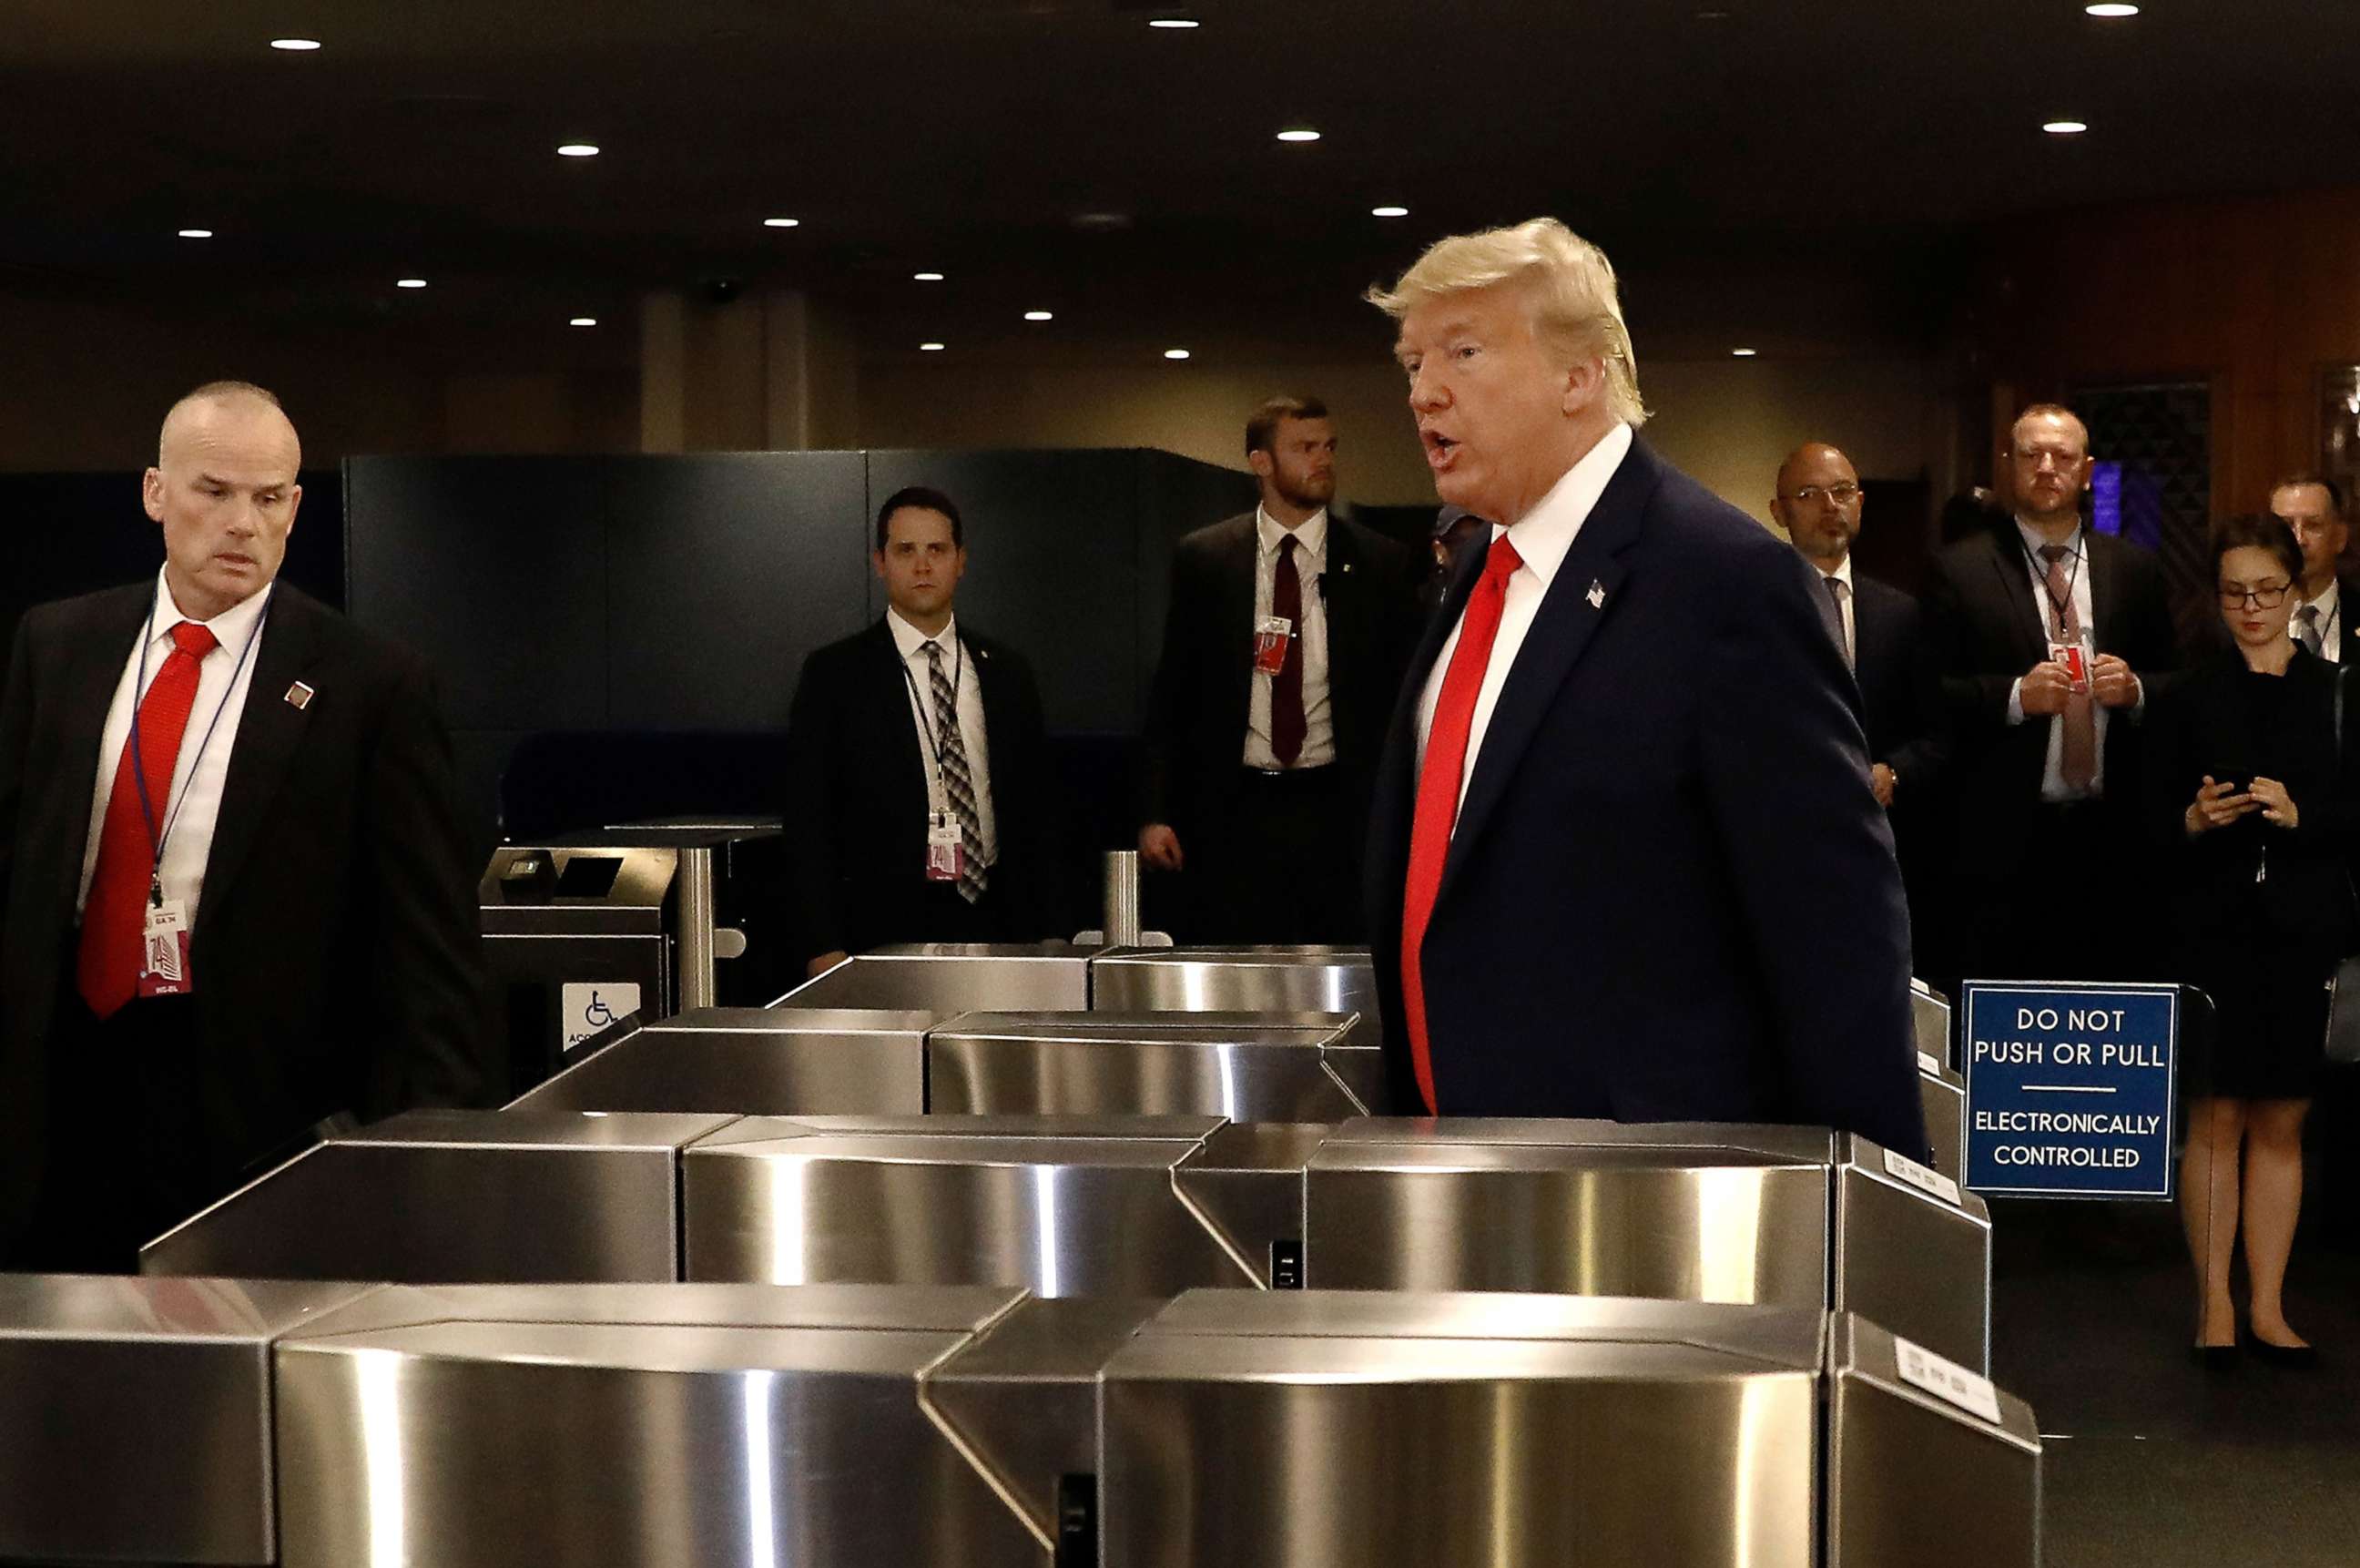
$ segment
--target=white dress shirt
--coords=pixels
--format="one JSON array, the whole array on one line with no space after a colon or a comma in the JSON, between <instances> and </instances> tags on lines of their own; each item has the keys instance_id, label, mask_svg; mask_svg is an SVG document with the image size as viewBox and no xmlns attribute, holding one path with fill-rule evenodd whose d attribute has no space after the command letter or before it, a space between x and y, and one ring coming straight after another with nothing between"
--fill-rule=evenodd
<instances>
[{"instance_id":1,"label":"white dress shirt","mask_svg":"<svg viewBox=\"0 0 2360 1568\"><path fill-rule=\"evenodd\" d=\"M2040 795L2044 802L2057 803L2096 798L2103 795L2105 742L2112 710L2092 699L2096 754L2092 777L2088 790L2070 789L2063 776L2065 715L2050 716ZM2095 631L2088 555L2088 532L2086 524L2070 539L2063 564L2070 581L2071 601L2078 624L2091 633L2093 647ZM2059 620L2047 582L2047 561L2038 553L2049 541L2019 520L2016 521L2046 641L2053 635ZM2010 687L2006 722L2013 727L2027 721L2021 702L2021 676ZM2144 708L2145 695L2142 687L2134 713ZM2080 553L2078 571L2074 553Z\"/></svg>"},{"instance_id":2,"label":"white dress shirt","mask_svg":"<svg viewBox=\"0 0 2360 1568\"><path fill-rule=\"evenodd\" d=\"M1294 768L1307 769L1331 764L1336 757L1328 695L1328 653L1325 622L1325 601L1319 587L1325 572L1325 541L1329 525L1323 508L1292 531L1297 542L1295 561L1302 589L1302 694L1306 729ZM1256 671L1251 677L1248 730L1243 746L1243 765L1272 772L1281 768L1271 741L1272 687L1275 676ZM1255 622L1274 614L1274 577L1282 542L1289 532L1258 505L1254 612Z\"/></svg>"},{"instance_id":3,"label":"white dress shirt","mask_svg":"<svg viewBox=\"0 0 2360 1568\"><path fill-rule=\"evenodd\" d=\"M1476 701L1459 788L1460 805L1472 777L1487 726L1502 688L1556 573L1587 518L1630 449L1633 436L1629 425L1618 422L1550 490L1526 516L1507 528L1494 524L1492 540L1506 532L1523 563L1508 578L1502 619ZM1417 764L1421 773L1435 711L1463 627L1463 607L1459 625L1455 625L1442 647L1423 690L1418 713Z\"/></svg>"},{"instance_id":4,"label":"white dress shirt","mask_svg":"<svg viewBox=\"0 0 2360 1568\"><path fill-rule=\"evenodd\" d=\"M2305 609L2316 606L2322 639L2321 656L2331 663L2341 663L2343 618L2341 612L2339 582L2332 577L2328 586L2318 598L2299 604L2293 624L2299 634L2301 624L2301 612Z\"/></svg>"},{"instance_id":5,"label":"white dress shirt","mask_svg":"<svg viewBox=\"0 0 2360 1568\"><path fill-rule=\"evenodd\" d=\"M1852 555L1847 552L1841 564L1832 572L1824 571L1816 561L1809 563L1823 580L1819 592L1826 593L1825 579L1831 578L1841 585L1841 591L1836 595L1841 611L1844 655L1847 664L1856 668L1857 646L1854 582Z\"/></svg>"},{"instance_id":6,"label":"white dress shirt","mask_svg":"<svg viewBox=\"0 0 2360 1568\"><path fill-rule=\"evenodd\" d=\"M930 687L932 661L925 649L939 643L945 678L956 682L958 725L975 795L980 845L976 847L982 866L996 864L998 843L989 780L989 747L980 681L973 651L957 641L955 618L934 638L928 638L889 607L885 620L904 663L912 720L926 777L930 813L941 814L945 820L955 820L934 753L934 707Z\"/></svg>"},{"instance_id":7,"label":"white dress shirt","mask_svg":"<svg viewBox=\"0 0 2360 1568\"><path fill-rule=\"evenodd\" d=\"M204 623L218 642L200 662L198 685L157 831L167 834L160 874L165 898L184 902L189 921L195 921L228 767L259 650L246 653L250 640L257 642L269 590L265 588ZM103 728L76 907L79 917L94 875L109 799L139 701L175 650L172 630L185 620L159 573L147 638L146 683L140 681L140 648L137 639L127 655Z\"/></svg>"}]
</instances>

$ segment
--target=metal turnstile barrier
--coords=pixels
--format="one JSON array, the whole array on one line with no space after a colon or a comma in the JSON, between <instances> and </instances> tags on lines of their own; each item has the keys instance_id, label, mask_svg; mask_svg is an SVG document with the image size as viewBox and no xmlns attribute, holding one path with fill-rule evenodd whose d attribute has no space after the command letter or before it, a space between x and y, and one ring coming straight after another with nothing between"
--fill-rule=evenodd
<instances>
[{"instance_id":1,"label":"metal turnstile barrier","mask_svg":"<svg viewBox=\"0 0 2360 1568\"><path fill-rule=\"evenodd\" d=\"M926 1011L946 1015L974 1010L1087 1010L1090 1004L1089 959L1093 950L1060 941L1032 944L912 944L883 947L850 957L778 999L774 1006L803 1008L876 1008Z\"/></svg>"},{"instance_id":2,"label":"metal turnstile barrier","mask_svg":"<svg viewBox=\"0 0 2360 1568\"><path fill-rule=\"evenodd\" d=\"M1371 958L1365 947L1300 946L1119 949L1097 955L1091 962L1092 1006L1120 1012L1305 1013L1359 1014L1355 1042L1373 1047L1382 1038Z\"/></svg>"},{"instance_id":3,"label":"metal turnstile barrier","mask_svg":"<svg viewBox=\"0 0 2360 1568\"><path fill-rule=\"evenodd\" d=\"M1911 998L1916 1048L1919 1053L1930 1057L1945 1067L1955 1066L1952 1037L1952 1010L1949 1000L1921 981L1913 980Z\"/></svg>"},{"instance_id":4,"label":"metal turnstile barrier","mask_svg":"<svg viewBox=\"0 0 2360 1568\"><path fill-rule=\"evenodd\" d=\"M945 1015L923 1012L841 1008L704 1008L692 1010L585 1047L582 1060L513 1102L512 1110L683 1112L738 1114L918 1114L926 1105L926 1036Z\"/></svg>"},{"instance_id":5,"label":"metal turnstile barrier","mask_svg":"<svg viewBox=\"0 0 2360 1568\"><path fill-rule=\"evenodd\" d=\"M1382 1099L1384 1069L1380 1051L1356 1040L1356 1014L1036 1012L967 1014L934 1029L928 1036L928 1105L935 1113L1033 1115L1109 1115L1210 1114L1240 1121L1335 1121L1363 1114Z\"/></svg>"}]
</instances>

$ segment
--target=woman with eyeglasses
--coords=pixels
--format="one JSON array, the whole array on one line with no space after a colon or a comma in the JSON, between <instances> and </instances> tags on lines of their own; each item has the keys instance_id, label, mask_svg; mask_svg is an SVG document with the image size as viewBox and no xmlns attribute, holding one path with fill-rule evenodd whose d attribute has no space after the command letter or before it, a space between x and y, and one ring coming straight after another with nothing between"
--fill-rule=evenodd
<instances>
[{"instance_id":1,"label":"woman with eyeglasses","mask_svg":"<svg viewBox=\"0 0 2360 1568\"><path fill-rule=\"evenodd\" d=\"M2260 1360L2307 1366L2316 1354L2287 1321L2281 1292L2300 1202L2302 1127L2323 1051L2327 979L2360 934L2344 856L2360 826L2336 732L2336 670L2297 646L2288 631L2303 557L2290 528L2274 516L2232 518L2215 531L2209 554L2228 644L2158 697L2149 721L2148 814L2168 851L2180 976L2208 992L2215 1006L2209 1041L2201 1016L2191 1020L2180 1078L2190 1116L2180 1181L2182 1215L2200 1285L2194 1357L2211 1366L2233 1363L2237 1341L2230 1266L2241 1233L2249 1283L2248 1346Z\"/></svg>"}]
</instances>

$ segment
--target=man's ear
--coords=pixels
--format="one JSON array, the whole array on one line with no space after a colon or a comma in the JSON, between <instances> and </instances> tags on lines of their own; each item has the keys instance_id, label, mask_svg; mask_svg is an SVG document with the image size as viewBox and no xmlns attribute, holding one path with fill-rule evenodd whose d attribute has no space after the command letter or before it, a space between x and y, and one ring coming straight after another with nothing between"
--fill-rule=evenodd
<instances>
[{"instance_id":1,"label":"man's ear","mask_svg":"<svg viewBox=\"0 0 2360 1568\"><path fill-rule=\"evenodd\" d=\"M1602 359L1586 356L1566 370L1562 411L1569 415L1584 412L1602 398L1605 378Z\"/></svg>"},{"instance_id":2,"label":"man's ear","mask_svg":"<svg viewBox=\"0 0 2360 1568\"><path fill-rule=\"evenodd\" d=\"M160 523L164 518L165 477L160 468L152 466L145 470L142 481L142 498L144 510L151 520Z\"/></svg>"},{"instance_id":3,"label":"man's ear","mask_svg":"<svg viewBox=\"0 0 2360 1568\"><path fill-rule=\"evenodd\" d=\"M1271 477L1274 469L1274 461L1272 454L1267 450L1257 449L1248 453L1249 467L1258 477L1266 479Z\"/></svg>"}]
</instances>

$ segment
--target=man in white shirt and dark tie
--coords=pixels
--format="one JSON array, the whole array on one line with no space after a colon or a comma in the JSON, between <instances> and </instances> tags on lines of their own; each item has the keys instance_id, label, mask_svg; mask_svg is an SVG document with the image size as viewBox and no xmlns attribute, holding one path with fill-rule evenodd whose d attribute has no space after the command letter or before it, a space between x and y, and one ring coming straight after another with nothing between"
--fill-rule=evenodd
<instances>
[{"instance_id":1,"label":"man in white shirt and dark tie","mask_svg":"<svg viewBox=\"0 0 2360 1568\"><path fill-rule=\"evenodd\" d=\"M2271 490L2268 510L2292 528L2303 551L2304 571L2289 631L2311 653L2338 665L2351 661L2360 640L2348 634L2353 587L2341 576L2341 560L2349 542L2349 529L2342 486L2323 475L2301 474L2280 480Z\"/></svg>"}]
</instances>

